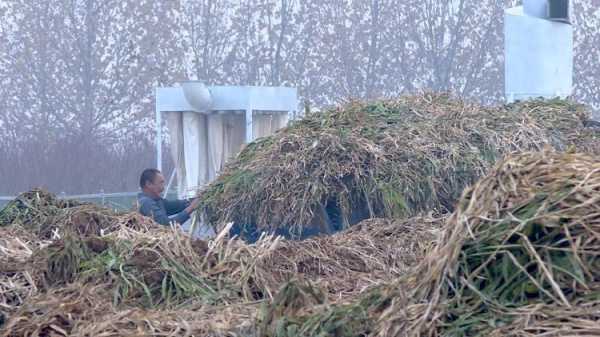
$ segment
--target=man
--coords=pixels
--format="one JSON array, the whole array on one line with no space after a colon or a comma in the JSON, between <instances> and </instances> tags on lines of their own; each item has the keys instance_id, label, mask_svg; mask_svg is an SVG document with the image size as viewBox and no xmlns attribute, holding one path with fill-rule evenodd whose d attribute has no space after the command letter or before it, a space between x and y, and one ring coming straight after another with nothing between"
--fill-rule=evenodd
<instances>
[{"instance_id":1,"label":"man","mask_svg":"<svg viewBox=\"0 0 600 337\"><path fill-rule=\"evenodd\" d=\"M161 197L164 190L165 181L164 177L160 171L156 169L145 169L140 176L140 185L142 192L138 194L138 200L139 210L141 214L151 217L158 223L162 225L169 225L172 221L182 225L190 218L191 213L196 209L199 203L199 199L194 199L191 203L184 200L167 200Z\"/></svg>"}]
</instances>

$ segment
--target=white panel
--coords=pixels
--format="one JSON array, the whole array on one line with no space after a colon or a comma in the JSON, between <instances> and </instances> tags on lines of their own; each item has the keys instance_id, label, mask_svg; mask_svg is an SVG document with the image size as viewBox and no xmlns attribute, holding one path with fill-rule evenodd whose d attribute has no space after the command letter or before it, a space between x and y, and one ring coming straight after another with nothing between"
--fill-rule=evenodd
<instances>
[{"instance_id":1,"label":"white panel","mask_svg":"<svg viewBox=\"0 0 600 337\"><path fill-rule=\"evenodd\" d=\"M165 114L168 128L169 130L171 153L174 164L175 162L175 167L177 179L178 193L178 198L181 199L187 197L185 187L187 183L186 179L185 162L183 124L183 119L182 121L183 113L181 112L166 112Z\"/></svg>"},{"instance_id":2,"label":"white panel","mask_svg":"<svg viewBox=\"0 0 600 337\"><path fill-rule=\"evenodd\" d=\"M158 109L161 111L194 111L194 108L189 104L185 98L182 88L178 87L174 88L157 88L156 104Z\"/></svg>"},{"instance_id":3,"label":"white panel","mask_svg":"<svg viewBox=\"0 0 600 337\"><path fill-rule=\"evenodd\" d=\"M221 171L225 163L225 140L224 115L214 114L207 117L208 127L208 157L207 157L209 164L209 182L215 179ZM204 158L200 158L200 160L205 160Z\"/></svg>"},{"instance_id":4,"label":"white panel","mask_svg":"<svg viewBox=\"0 0 600 337\"><path fill-rule=\"evenodd\" d=\"M259 111L263 110L266 111L280 111L284 112L297 110L297 93L296 89L279 87L250 87L251 93L251 105L254 111Z\"/></svg>"},{"instance_id":5,"label":"white panel","mask_svg":"<svg viewBox=\"0 0 600 337\"><path fill-rule=\"evenodd\" d=\"M272 135L278 130L284 127L287 123L288 118L287 114L262 114L258 115L253 115L253 136L255 139Z\"/></svg>"},{"instance_id":6,"label":"white panel","mask_svg":"<svg viewBox=\"0 0 600 337\"><path fill-rule=\"evenodd\" d=\"M183 128L185 179L185 185L184 192L187 197L194 197L199 188L208 182L207 171L208 145L207 124L205 115L194 112L183 112Z\"/></svg>"},{"instance_id":7,"label":"white panel","mask_svg":"<svg viewBox=\"0 0 600 337\"><path fill-rule=\"evenodd\" d=\"M244 142L250 142L259 136L267 136L287 124L288 115L297 111L298 105L297 91L295 88L277 87L228 86L208 86L212 100L212 111L205 113L191 112L195 110L188 102L181 87L156 88L156 105L157 119L160 119L160 112L174 111L182 112L182 116L168 114L169 126L173 126L171 138L179 145L175 139L179 138L182 146L172 146L172 150L178 154L178 181L180 196L193 197L197 189L214 180L227 160L238 152ZM160 128L156 133L160 137ZM255 126L254 119L258 119Z\"/></svg>"},{"instance_id":8,"label":"white panel","mask_svg":"<svg viewBox=\"0 0 600 337\"><path fill-rule=\"evenodd\" d=\"M572 91L573 57L573 31L571 25L546 20L524 15L522 6L507 10L505 14L505 90L506 96L509 101L516 99L525 99L539 96L549 98L558 96L563 97L570 95Z\"/></svg>"},{"instance_id":9,"label":"white panel","mask_svg":"<svg viewBox=\"0 0 600 337\"><path fill-rule=\"evenodd\" d=\"M213 102L212 111L244 111L251 107L255 112L266 111L280 111L284 113L297 110L298 106L297 90L295 88L281 87L228 86L208 86L209 90L211 94ZM157 108L161 111L194 111L193 107L187 102L182 88L178 87L173 87L169 88L157 88Z\"/></svg>"},{"instance_id":10,"label":"white panel","mask_svg":"<svg viewBox=\"0 0 600 337\"><path fill-rule=\"evenodd\" d=\"M242 147L245 142L245 115L233 114L229 114L223 118L225 122L224 124L225 142L224 146L226 153L226 161L234 157L238 154Z\"/></svg>"},{"instance_id":11,"label":"white panel","mask_svg":"<svg viewBox=\"0 0 600 337\"><path fill-rule=\"evenodd\" d=\"M548 5L547 0L523 0L523 5L525 14L531 16L537 17L539 18L543 18L547 17Z\"/></svg>"}]
</instances>

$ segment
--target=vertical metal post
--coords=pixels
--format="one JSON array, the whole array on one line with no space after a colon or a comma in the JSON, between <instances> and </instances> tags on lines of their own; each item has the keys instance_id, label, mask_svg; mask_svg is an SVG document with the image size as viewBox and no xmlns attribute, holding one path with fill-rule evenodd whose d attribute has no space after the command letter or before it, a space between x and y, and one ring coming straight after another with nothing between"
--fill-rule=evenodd
<instances>
[{"instance_id":1,"label":"vertical metal post","mask_svg":"<svg viewBox=\"0 0 600 337\"><path fill-rule=\"evenodd\" d=\"M515 102L515 98L514 93L510 92L512 93L508 93L507 98L507 103L509 103L510 104Z\"/></svg>"},{"instance_id":2,"label":"vertical metal post","mask_svg":"<svg viewBox=\"0 0 600 337\"><path fill-rule=\"evenodd\" d=\"M253 111L251 107L249 107L248 109L247 107L245 114L246 130L246 142L247 144L252 142L253 140Z\"/></svg>"},{"instance_id":3,"label":"vertical metal post","mask_svg":"<svg viewBox=\"0 0 600 337\"><path fill-rule=\"evenodd\" d=\"M163 198L167 198L167 196L172 184L177 171L177 168L175 167L172 172L168 181L168 183L165 190L163 194ZM178 198L180 197L178 194Z\"/></svg>"},{"instance_id":4,"label":"vertical metal post","mask_svg":"<svg viewBox=\"0 0 600 337\"><path fill-rule=\"evenodd\" d=\"M161 113L158 100L158 92L159 88L157 87L155 90L155 104L156 122L155 120L156 126L156 143L157 159L156 168L162 172L162 126Z\"/></svg>"}]
</instances>

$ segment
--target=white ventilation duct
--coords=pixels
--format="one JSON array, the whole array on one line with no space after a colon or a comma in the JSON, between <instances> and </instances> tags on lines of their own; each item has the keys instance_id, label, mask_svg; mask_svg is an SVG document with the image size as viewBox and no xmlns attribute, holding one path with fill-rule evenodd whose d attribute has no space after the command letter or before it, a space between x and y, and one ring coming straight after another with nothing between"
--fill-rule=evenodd
<instances>
[{"instance_id":1,"label":"white ventilation duct","mask_svg":"<svg viewBox=\"0 0 600 337\"><path fill-rule=\"evenodd\" d=\"M196 112L207 113L211 111L212 105L212 99L210 91L202 81L184 81L180 83L184 93L185 98L188 102L194 109Z\"/></svg>"}]
</instances>

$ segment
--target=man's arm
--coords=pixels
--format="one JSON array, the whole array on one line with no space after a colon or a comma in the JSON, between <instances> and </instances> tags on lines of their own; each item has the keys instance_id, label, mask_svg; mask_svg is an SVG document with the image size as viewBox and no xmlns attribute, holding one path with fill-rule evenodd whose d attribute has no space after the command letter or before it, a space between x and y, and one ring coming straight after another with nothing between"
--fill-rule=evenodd
<instances>
[{"instance_id":1,"label":"man's arm","mask_svg":"<svg viewBox=\"0 0 600 337\"><path fill-rule=\"evenodd\" d=\"M172 216L168 216L164 208L161 207L159 203L149 198L145 198L140 201L140 213L146 216L152 217L159 224L167 226L174 221L180 224L182 224L190 218L189 214L192 213L184 210Z\"/></svg>"},{"instance_id":2,"label":"man's arm","mask_svg":"<svg viewBox=\"0 0 600 337\"><path fill-rule=\"evenodd\" d=\"M176 214L178 215L182 213L186 213L189 216L199 207L200 203L200 198L195 198L190 201L190 202L182 200L178 200L173 204L169 206L176 210L183 208L181 209L184 209ZM172 203L173 201L169 202Z\"/></svg>"},{"instance_id":3,"label":"man's arm","mask_svg":"<svg viewBox=\"0 0 600 337\"><path fill-rule=\"evenodd\" d=\"M169 225L170 221L171 221L167 215L163 208L160 207L159 203L149 198L144 198L140 200L140 207L139 209L140 213L146 216L151 217L158 223L162 225Z\"/></svg>"},{"instance_id":4,"label":"man's arm","mask_svg":"<svg viewBox=\"0 0 600 337\"><path fill-rule=\"evenodd\" d=\"M180 224L182 224L186 222L190 217L190 215L191 211L189 214L186 210L182 210L182 211L176 214L169 217L170 221L174 221Z\"/></svg>"},{"instance_id":5,"label":"man's arm","mask_svg":"<svg viewBox=\"0 0 600 337\"><path fill-rule=\"evenodd\" d=\"M185 210L190 204L190 202L186 200L166 200L165 198L164 202L166 211L169 216L177 214Z\"/></svg>"}]
</instances>

